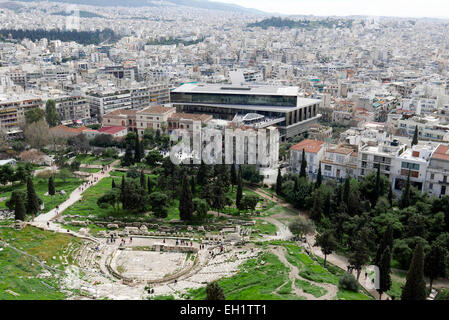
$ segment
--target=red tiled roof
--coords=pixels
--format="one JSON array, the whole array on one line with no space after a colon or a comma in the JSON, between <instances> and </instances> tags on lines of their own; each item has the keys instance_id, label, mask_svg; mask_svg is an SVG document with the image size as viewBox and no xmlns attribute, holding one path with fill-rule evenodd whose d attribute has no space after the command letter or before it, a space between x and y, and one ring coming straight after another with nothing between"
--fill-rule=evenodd
<instances>
[{"instance_id":1,"label":"red tiled roof","mask_svg":"<svg viewBox=\"0 0 449 320\"><path fill-rule=\"evenodd\" d=\"M60 130L64 131L68 133L81 133L86 130L89 130L89 128L83 126L83 127L78 128L74 128L68 127L64 125L59 125L61 126L58 126L50 129L53 130Z\"/></svg>"},{"instance_id":2,"label":"red tiled roof","mask_svg":"<svg viewBox=\"0 0 449 320\"><path fill-rule=\"evenodd\" d=\"M160 114L164 114L171 111L175 109L174 107L166 107L155 105L157 106L151 106L139 111L139 113L143 113Z\"/></svg>"},{"instance_id":3,"label":"red tiled roof","mask_svg":"<svg viewBox=\"0 0 449 320\"><path fill-rule=\"evenodd\" d=\"M432 159L443 160L449 161L449 147L441 144L435 151L433 155L432 154Z\"/></svg>"},{"instance_id":4,"label":"red tiled roof","mask_svg":"<svg viewBox=\"0 0 449 320\"><path fill-rule=\"evenodd\" d=\"M323 141L314 140L308 139L306 139L295 145L290 148L290 150L302 151L304 149L305 152L312 153L318 153L324 143Z\"/></svg>"},{"instance_id":5,"label":"red tiled roof","mask_svg":"<svg viewBox=\"0 0 449 320\"><path fill-rule=\"evenodd\" d=\"M208 121L213 118L211 115L202 114L198 114L180 113L174 113L173 115L169 117L169 119L176 120L190 120L205 121L203 122Z\"/></svg>"},{"instance_id":6,"label":"red tiled roof","mask_svg":"<svg viewBox=\"0 0 449 320\"><path fill-rule=\"evenodd\" d=\"M114 116L127 115L135 116L133 115L135 115L137 111L135 110L123 109L120 109L109 112L102 117Z\"/></svg>"},{"instance_id":7,"label":"red tiled roof","mask_svg":"<svg viewBox=\"0 0 449 320\"><path fill-rule=\"evenodd\" d=\"M107 126L109 127L104 127L97 130L101 133L111 134L115 134L124 130L126 130L126 127L118 126Z\"/></svg>"}]
</instances>

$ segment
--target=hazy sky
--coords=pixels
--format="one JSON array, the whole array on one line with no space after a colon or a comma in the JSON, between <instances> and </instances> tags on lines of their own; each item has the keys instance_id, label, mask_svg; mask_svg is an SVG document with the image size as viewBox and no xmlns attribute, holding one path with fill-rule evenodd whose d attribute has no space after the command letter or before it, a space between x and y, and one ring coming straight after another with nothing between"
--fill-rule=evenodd
<instances>
[{"instance_id":1,"label":"hazy sky","mask_svg":"<svg viewBox=\"0 0 449 320\"><path fill-rule=\"evenodd\" d=\"M339 16L352 15L385 16L410 17L434 17L449 18L449 0L210 0L215 1L237 4L246 7L259 9L268 12L275 12L285 14L303 14L308 15L310 14L323 16L328 15L341 15Z\"/></svg>"}]
</instances>

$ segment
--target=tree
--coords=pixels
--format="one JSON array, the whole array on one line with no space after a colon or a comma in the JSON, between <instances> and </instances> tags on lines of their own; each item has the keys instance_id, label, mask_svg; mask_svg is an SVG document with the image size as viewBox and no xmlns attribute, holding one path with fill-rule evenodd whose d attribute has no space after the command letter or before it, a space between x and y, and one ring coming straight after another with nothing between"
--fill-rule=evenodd
<instances>
[{"instance_id":1,"label":"tree","mask_svg":"<svg viewBox=\"0 0 449 320\"><path fill-rule=\"evenodd\" d=\"M214 281L214 282L208 284L206 288L206 299L204 300L225 300L224 292L222 288L218 285L218 283Z\"/></svg>"},{"instance_id":2,"label":"tree","mask_svg":"<svg viewBox=\"0 0 449 320\"><path fill-rule=\"evenodd\" d=\"M409 170L406 184L404 188L404 190L401 195L401 197L399 201L400 207L402 209L409 207L411 205L411 201L410 196L411 198L411 192L410 187L411 189L410 180L411 171Z\"/></svg>"},{"instance_id":3,"label":"tree","mask_svg":"<svg viewBox=\"0 0 449 320\"><path fill-rule=\"evenodd\" d=\"M9 182L13 182L14 180L14 169L9 165L2 165L4 166L0 166L0 184L5 185Z\"/></svg>"},{"instance_id":4,"label":"tree","mask_svg":"<svg viewBox=\"0 0 449 320\"><path fill-rule=\"evenodd\" d=\"M115 189L116 187L115 179L112 179L112 189Z\"/></svg>"},{"instance_id":5,"label":"tree","mask_svg":"<svg viewBox=\"0 0 449 320\"><path fill-rule=\"evenodd\" d=\"M40 208L40 202L38 197L35 191L33 182L31 178L32 177L28 177L27 186L27 200L26 209L27 213L33 215L33 218L39 210Z\"/></svg>"},{"instance_id":6,"label":"tree","mask_svg":"<svg viewBox=\"0 0 449 320\"><path fill-rule=\"evenodd\" d=\"M243 190L242 180L241 173L241 167L239 167L239 169L237 179L238 182L237 183L236 201L236 207L239 208L240 208L240 203L242 198Z\"/></svg>"},{"instance_id":7,"label":"tree","mask_svg":"<svg viewBox=\"0 0 449 320\"><path fill-rule=\"evenodd\" d=\"M392 284L391 275L391 252L389 247L387 246L381 256L381 258L379 266L379 287L377 290L379 294L379 300L381 300L382 294L390 289Z\"/></svg>"},{"instance_id":8,"label":"tree","mask_svg":"<svg viewBox=\"0 0 449 320\"><path fill-rule=\"evenodd\" d=\"M349 174L345 180L344 186L342 199L344 204L349 208L350 190L350 181L351 179Z\"/></svg>"},{"instance_id":9,"label":"tree","mask_svg":"<svg viewBox=\"0 0 449 320\"><path fill-rule=\"evenodd\" d=\"M167 207L168 200L168 196L161 192L154 192L150 194L150 203L152 207L152 210L156 217L161 218L166 218L168 213L168 205Z\"/></svg>"},{"instance_id":10,"label":"tree","mask_svg":"<svg viewBox=\"0 0 449 320\"><path fill-rule=\"evenodd\" d=\"M59 177L65 183L68 179L72 177L72 173L67 168L63 168L59 171L58 175L58 179Z\"/></svg>"},{"instance_id":11,"label":"tree","mask_svg":"<svg viewBox=\"0 0 449 320\"><path fill-rule=\"evenodd\" d=\"M206 185L210 176L210 169L209 171L210 166L207 165L203 162L201 162L197 175L197 184L203 187L204 186Z\"/></svg>"},{"instance_id":12,"label":"tree","mask_svg":"<svg viewBox=\"0 0 449 320\"><path fill-rule=\"evenodd\" d=\"M56 104L54 100L49 99L46 103L45 114L45 116L46 120L50 127L54 127L58 125L59 125L60 118L56 108Z\"/></svg>"},{"instance_id":13,"label":"tree","mask_svg":"<svg viewBox=\"0 0 449 320\"><path fill-rule=\"evenodd\" d=\"M56 192L54 183L54 179L52 175L49 179L48 186L48 193L50 196L54 196Z\"/></svg>"},{"instance_id":14,"label":"tree","mask_svg":"<svg viewBox=\"0 0 449 320\"><path fill-rule=\"evenodd\" d=\"M242 210L247 210L254 211L260 199L259 198L257 195L244 195L241 200L239 209Z\"/></svg>"},{"instance_id":15,"label":"tree","mask_svg":"<svg viewBox=\"0 0 449 320\"><path fill-rule=\"evenodd\" d=\"M369 260L369 254L370 250L367 244L367 233L362 229L356 233L355 238L352 244L352 250L349 256L348 262L357 270L357 280L359 279L362 268Z\"/></svg>"},{"instance_id":16,"label":"tree","mask_svg":"<svg viewBox=\"0 0 449 320\"><path fill-rule=\"evenodd\" d=\"M393 229L391 225L392 224L388 224L386 229L380 242L377 250L376 255L374 262L375 265L379 266L381 262L381 258L383 253L387 247L390 249L390 255L393 249L393 240L394 242L393 233Z\"/></svg>"},{"instance_id":17,"label":"tree","mask_svg":"<svg viewBox=\"0 0 449 320\"><path fill-rule=\"evenodd\" d=\"M236 164L232 163L230 171L230 176L232 188L232 193L234 187L237 183L237 177L235 165Z\"/></svg>"},{"instance_id":18,"label":"tree","mask_svg":"<svg viewBox=\"0 0 449 320\"><path fill-rule=\"evenodd\" d=\"M381 191L381 182L380 167L380 163L378 163L376 178L375 193L374 202L373 200L372 204L375 204L377 201L380 195Z\"/></svg>"},{"instance_id":19,"label":"tree","mask_svg":"<svg viewBox=\"0 0 449 320\"><path fill-rule=\"evenodd\" d=\"M182 186L182 190L179 203L180 218L184 221L188 221L192 220L193 214L193 209L192 194L190 188L190 186L187 175L183 175Z\"/></svg>"},{"instance_id":20,"label":"tree","mask_svg":"<svg viewBox=\"0 0 449 320\"><path fill-rule=\"evenodd\" d=\"M199 221L203 221L207 216L207 213L209 209L209 205L208 205L207 201L203 200L204 199L195 198L193 201L194 212L196 213L196 216Z\"/></svg>"},{"instance_id":21,"label":"tree","mask_svg":"<svg viewBox=\"0 0 449 320\"><path fill-rule=\"evenodd\" d=\"M153 167L163 160L163 156L161 154L158 150L150 150L145 159L146 163L150 166Z\"/></svg>"},{"instance_id":22,"label":"tree","mask_svg":"<svg viewBox=\"0 0 449 320\"><path fill-rule=\"evenodd\" d=\"M80 134L69 138L67 142L73 152L77 154L80 153L86 153L90 151L91 149L89 141L83 133Z\"/></svg>"},{"instance_id":23,"label":"tree","mask_svg":"<svg viewBox=\"0 0 449 320\"><path fill-rule=\"evenodd\" d=\"M327 255L328 255L335 251L337 247L337 243L334 236L333 237L333 233L331 230L327 230L317 236L315 246L321 247L321 251L323 252L324 256L324 267L326 267L326 261Z\"/></svg>"},{"instance_id":24,"label":"tree","mask_svg":"<svg viewBox=\"0 0 449 320\"><path fill-rule=\"evenodd\" d=\"M119 211L120 195L120 191L115 188L113 189L108 191L102 196L97 200L97 204L99 207L103 207L104 205L108 205L112 206L115 212L118 213Z\"/></svg>"},{"instance_id":25,"label":"tree","mask_svg":"<svg viewBox=\"0 0 449 320\"><path fill-rule=\"evenodd\" d=\"M262 182L264 177L260 173L258 169L257 169L255 165L246 165L244 166L240 166L239 169L241 168L241 177L245 180L251 183L256 184L260 183Z\"/></svg>"},{"instance_id":26,"label":"tree","mask_svg":"<svg viewBox=\"0 0 449 320\"><path fill-rule=\"evenodd\" d=\"M146 190L146 182L145 175L143 170L141 170L140 175L140 185L142 189Z\"/></svg>"},{"instance_id":27,"label":"tree","mask_svg":"<svg viewBox=\"0 0 449 320\"><path fill-rule=\"evenodd\" d=\"M319 188L321 186L322 182L322 174L321 167L321 163L320 161L319 166L317 177L316 184L315 183L316 188Z\"/></svg>"},{"instance_id":28,"label":"tree","mask_svg":"<svg viewBox=\"0 0 449 320\"><path fill-rule=\"evenodd\" d=\"M391 207L393 206L393 202L394 198L393 191L391 184L390 184L388 196L388 200Z\"/></svg>"},{"instance_id":29,"label":"tree","mask_svg":"<svg viewBox=\"0 0 449 320\"><path fill-rule=\"evenodd\" d=\"M25 168L24 166L18 166L16 170L14 180L16 181L20 181L21 184L23 184L27 182L29 174Z\"/></svg>"},{"instance_id":30,"label":"tree","mask_svg":"<svg viewBox=\"0 0 449 320\"><path fill-rule=\"evenodd\" d=\"M127 144L125 154L121 162L121 166L126 167L130 166L134 164L134 160L131 147L128 145Z\"/></svg>"},{"instance_id":31,"label":"tree","mask_svg":"<svg viewBox=\"0 0 449 320\"><path fill-rule=\"evenodd\" d=\"M414 250L412 259L409 270L406 277L406 282L404 286L402 291L401 300L426 300L426 286L424 278L424 255L422 243L418 242Z\"/></svg>"},{"instance_id":32,"label":"tree","mask_svg":"<svg viewBox=\"0 0 449 320\"><path fill-rule=\"evenodd\" d=\"M23 193L17 194L17 191L14 191L13 194L16 193L16 195L12 196L12 197L16 198L14 210L15 220L25 221L25 215L26 211L24 202Z\"/></svg>"},{"instance_id":33,"label":"tree","mask_svg":"<svg viewBox=\"0 0 449 320\"><path fill-rule=\"evenodd\" d=\"M300 173L300 177L307 177L307 163L305 155L305 149L302 150L301 166Z\"/></svg>"},{"instance_id":34,"label":"tree","mask_svg":"<svg viewBox=\"0 0 449 320\"><path fill-rule=\"evenodd\" d=\"M419 132L418 125L415 126L415 131L413 137L411 145L412 148L413 146L418 144L418 138Z\"/></svg>"},{"instance_id":35,"label":"tree","mask_svg":"<svg viewBox=\"0 0 449 320\"><path fill-rule=\"evenodd\" d=\"M135 146L134 155L134 162L136 163L140 163L142 157L141 150L140 141L138 136L136 133L135 137L135 141L134 148Z\"/></svg>"},{"instance_id":36,"label":"tree","mask_svg":"<svg viewBox=\"0 0 449 320\"><path fill-rule=\"evenodd\" d=\"M151 182L150 176L148 176L147 181L147 189L149 194L151 194L152 187Z\"/></svg>"},{"instance_id":37,"label":"tree","mask_svg":"<svg viewBox=\"0 0 449 320\"><path fill-rule=\"evenodd\" d=\"M305 235L313 233L315 227L314 226L313 222L301 216L299 216L289 224L289 229L292 233L300 238L302 238L304 234Z\"/></svg>"},{"instance_id":38,"label":"tree","mask_svg":"<svg viewBox=\"0 0 449 320\"><path fill-rule=\"evenodd\" d=\"M276 183L276 193L277 195L281 195L282 193L282 180L281 169L279 166L278 171L278 173Z\"/></svg>"},{"instance_id":39,"label":"tree","mask_svg":"<svg viewBox=\"0 0 449 320\"><path fill-rule=\"evenodd\" d=\"M33 123L38 122L44 119L45 113L46 112L42 109L38 108L34 108L30 110L26 112L25 111L25 116L26 124L29 125Z\"/></svg>"},{"instance_id":40,"label":"tree","mask_svg":"<svg viewBox=\"0 0 449 320\"><path fill-rule=\"evenodd\" d=\"M447 250L438 243L434 242L431 247L430 250L425 257L424 264L424 274L429 278L430 282L430 291L432 290L433 280L442 277L446 277L446 272L447 266L446 262L447 258Z\"/></svg>"},{"instance_id":41,"label":"tree","mask_svg":"<svg viewBox=\"0 0 449 320\"><path fill-rule=\"evenodd\" d=\"M26 126L24 132L25 138L27 143L31 145L31 147L38 149L38 150L49 144L51 142L48 124L46 123L44 119L40 120L32 123Z\"/></svg>"}]
</instances>

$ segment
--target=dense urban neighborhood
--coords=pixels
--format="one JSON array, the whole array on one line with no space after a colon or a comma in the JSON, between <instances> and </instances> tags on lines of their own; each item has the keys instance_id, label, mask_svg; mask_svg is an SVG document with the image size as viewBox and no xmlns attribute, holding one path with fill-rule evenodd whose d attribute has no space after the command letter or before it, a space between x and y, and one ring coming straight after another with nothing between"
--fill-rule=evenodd
<instances>
[{"instance_id":1,"label":"dense urban neighborhood","mask_svg":"<svg viewBox=\"0 0 449 320\"><path fill-rule=\"evenodd\" d=\"M449 300L449 19L348 16L280 16L235 5L206 1L90 1L22 1L0 1L0 300Z\"/></svg>"}]
</instances>

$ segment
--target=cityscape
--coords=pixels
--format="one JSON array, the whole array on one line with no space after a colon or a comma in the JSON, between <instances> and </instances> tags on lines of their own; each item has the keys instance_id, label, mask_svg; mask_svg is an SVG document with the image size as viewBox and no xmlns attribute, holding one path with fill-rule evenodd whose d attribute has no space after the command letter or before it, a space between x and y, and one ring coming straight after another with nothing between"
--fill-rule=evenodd
<instances>
[{"instance_id":1,"label":"cityscape","mask_svg":"<svg viewBox=\"0 0 449 320\"><path fill-rule=\"evenodd\" d=\"M213 300L254 300L262 303L221 310L184 304L176 311L178 315L256 314L268 315L266 302L277 300L351 300L384 300L449 300L449 13L443 5L430 17L439 0L431 0L421 16L412 16L424 2L418 0L400 15L393 4L388 12L359 8L350 0L341 0L341 7L329 5L320 14L310 2L302 6L288 0L277 8L270 1L145 0L20 0L0 0L0 300L149 300L203 301L204 305Z\"/></svg>"}]
</instances>

